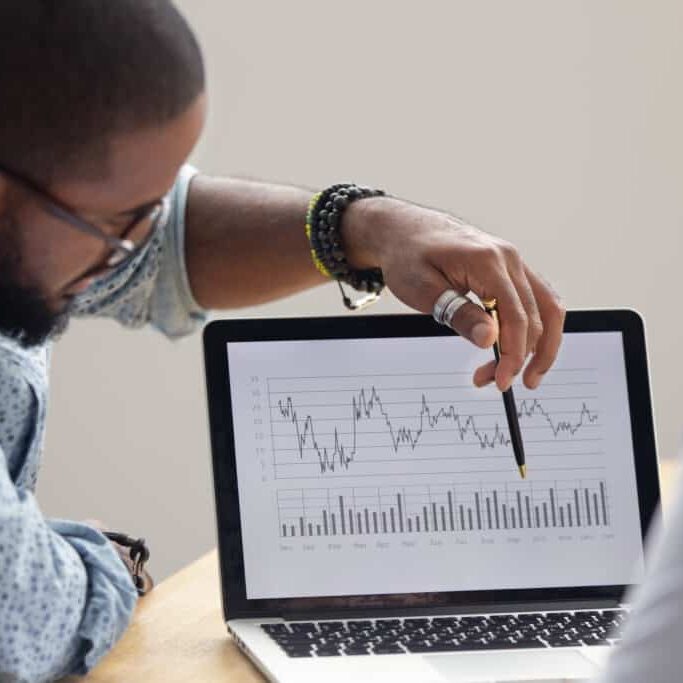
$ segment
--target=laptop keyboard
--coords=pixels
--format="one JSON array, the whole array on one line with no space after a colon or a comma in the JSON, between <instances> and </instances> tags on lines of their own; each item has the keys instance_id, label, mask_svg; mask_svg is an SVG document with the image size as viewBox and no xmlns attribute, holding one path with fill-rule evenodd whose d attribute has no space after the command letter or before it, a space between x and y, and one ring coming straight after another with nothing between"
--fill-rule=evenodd
<instances>
[{"instance_id":1,"label":"laptop keyboard","mask_svg":"<svg viewBox=\"0 0 683 683\"><path fill-rule=\"evenodd\" d=\"M611 609L587 611L508 614L500 615L308 622L293 622L261 625L262 629L291 657L370 655L485 650L567 647L609 645L618 642L618 631L626 614L625 610Z\"/></svg>"}]
</instances>

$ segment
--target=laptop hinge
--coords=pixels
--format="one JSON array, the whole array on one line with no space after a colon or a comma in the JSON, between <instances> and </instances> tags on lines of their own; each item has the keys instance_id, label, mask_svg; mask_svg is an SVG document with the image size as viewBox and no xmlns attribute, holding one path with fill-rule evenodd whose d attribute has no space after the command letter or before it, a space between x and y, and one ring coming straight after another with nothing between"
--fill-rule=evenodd
<instances>
[{"instance_id":1,"label":"laptop hinge","mask_svg":"<svg viewBox=\"0 0 683 683\"><path fill-rule=\"evenodd\" d=\"M469 605L465 606L413 607L379 607L363 609L345 610L318 610L314 613L309 612L289 612L279 616L283 619L289 621L376 618L422 616L456 615L461 614L485 614L527 612L568 611L583 609L607 609L623 606L623 603L615 599L591 600L582 600L545 601Z\"/></svg>"}]
</instances>

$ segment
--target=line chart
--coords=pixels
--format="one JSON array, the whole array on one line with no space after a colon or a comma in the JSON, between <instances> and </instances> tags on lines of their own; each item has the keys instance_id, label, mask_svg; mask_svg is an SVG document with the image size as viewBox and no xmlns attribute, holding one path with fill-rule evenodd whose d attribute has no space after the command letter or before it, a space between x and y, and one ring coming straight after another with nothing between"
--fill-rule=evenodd
<instances>
[{"instance_id":1,"label":"line chart","mask_svg":"<svg viewBox=\"0 0 683 683\"><path fill-rule=\"evenodd\" d=\"M391 375L389 379L364 375L339 377L271 378L267 381L275 478L323 477L442 472L445 462L456 466L459 473L467 465L488 470L510 464L510 442L502 401L498 392L475 389L457 373L450 375ZM577 369L572 376L548 383L542 392L529 397L518 391L518 413L528 456L547 460L571 456L600 457L601 444L598 397L591 393L594 383L590 369Z\"/></svg>"}]
</instances>

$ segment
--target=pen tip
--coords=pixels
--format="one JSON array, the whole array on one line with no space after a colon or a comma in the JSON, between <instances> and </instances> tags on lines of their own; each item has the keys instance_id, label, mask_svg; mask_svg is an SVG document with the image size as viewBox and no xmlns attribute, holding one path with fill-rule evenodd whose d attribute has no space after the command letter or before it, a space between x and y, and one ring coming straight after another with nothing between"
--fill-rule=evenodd
<instances>
[{"instance_id":1,"label":"pen tip","mask_svg":"<svg viewBox=\"0 0 683 683\"><path fill-rule=\"evenodd\" d=\"M520 465L519 468L520 475L522 479L525 479L526 477L526 465Z\"/></svg>"}]
</instances>

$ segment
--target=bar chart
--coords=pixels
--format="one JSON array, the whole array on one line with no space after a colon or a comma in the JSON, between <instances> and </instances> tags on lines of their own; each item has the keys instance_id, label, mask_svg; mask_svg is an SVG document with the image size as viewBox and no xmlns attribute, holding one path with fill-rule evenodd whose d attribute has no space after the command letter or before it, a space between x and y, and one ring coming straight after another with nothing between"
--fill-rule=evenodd
<instances>
[{"instance_id":1,"label":"bar chart","mask_svg":"<svg viewBox=\"0 0 683 683\"><path fill-rule=\"evenodd\" d=\"M293 489L280 489L277 494L279 537L321 537L427 533L509 532L513 530L596 528L610 526L609 498L606 482L601 479L579 479L581 480L488 483L391 487L368 487Z\"/></svg>"}]
</instances>

